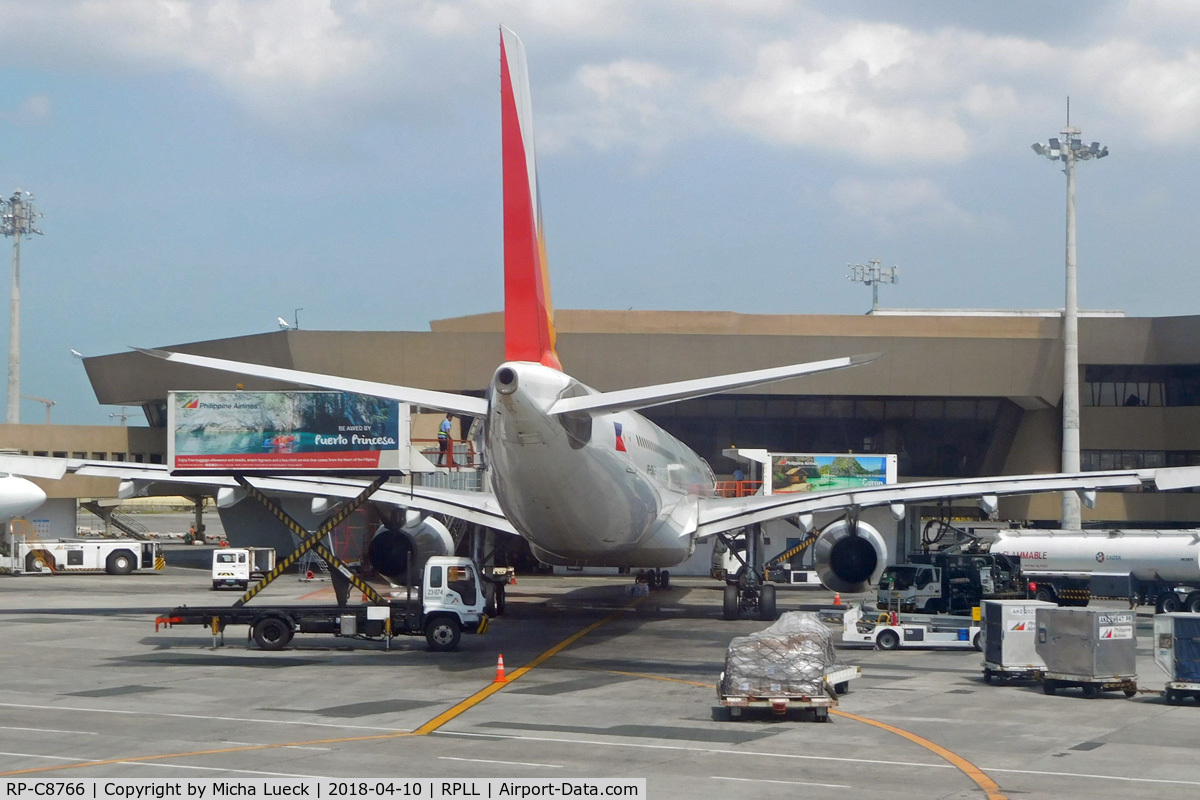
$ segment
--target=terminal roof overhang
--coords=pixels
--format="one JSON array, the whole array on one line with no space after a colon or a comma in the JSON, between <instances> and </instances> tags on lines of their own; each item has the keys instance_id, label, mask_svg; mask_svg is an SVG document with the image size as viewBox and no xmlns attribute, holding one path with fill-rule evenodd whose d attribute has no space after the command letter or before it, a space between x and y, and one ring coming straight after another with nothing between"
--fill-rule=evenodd
<instances>
[{"instance_id":1,"label":"terminal roof overhang","mask_svg":"<svg viewBox=\"0 0 1200 800\"><path fill-rule=\"evenodd\" d=\"M875 364L746 390L755 394L875 396L1006 397L1026 408L1055 407L1060 400L1062 380L1061 320L1051 316L879 315L758 315L727 312L675 312L560 310L556 315L559 354L568 373L596 389L609 390L870 352L885 353ZM432 321L430 332L336 331L292 330L173 345L152 345L157 348L436 390L480 393L504 357L501 313ZM286 390L291 385L170 363L134 351L86 358L84 364L100 404L139 405L164 402L170 390ZM1200 363L1200 316L1156 318L1086 317L1080 320L1082 364Z\"/></svg>"}]
</instances>

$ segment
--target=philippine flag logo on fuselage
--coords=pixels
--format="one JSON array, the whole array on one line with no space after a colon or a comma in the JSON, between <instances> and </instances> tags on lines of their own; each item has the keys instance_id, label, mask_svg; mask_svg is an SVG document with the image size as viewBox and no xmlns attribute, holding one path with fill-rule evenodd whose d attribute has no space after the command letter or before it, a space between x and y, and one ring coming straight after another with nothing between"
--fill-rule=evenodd
<instances>
[{"instance_id":1,"label":"philippine flag logo on fuselage","mask_svg":"<svg viewBox=\"0 0 1200 800\"><path fill-rule=\"evenodd\" d=\"M185 404L184 407L186 409L198 409L199 405L199 401L197 397L191 401Z\"/></svg>"},{"instance_id":2,"label":"philippine flag logo on fuselage","mask_svg":"<svg viewBox=\"0 0 1200 800\"><path fill-rule=\"evenodd\" d=\"M622 433L623 427L621 423L614 422L616 441L616 451L621 452L627 452Z\"/></svg>"}]
</instances>

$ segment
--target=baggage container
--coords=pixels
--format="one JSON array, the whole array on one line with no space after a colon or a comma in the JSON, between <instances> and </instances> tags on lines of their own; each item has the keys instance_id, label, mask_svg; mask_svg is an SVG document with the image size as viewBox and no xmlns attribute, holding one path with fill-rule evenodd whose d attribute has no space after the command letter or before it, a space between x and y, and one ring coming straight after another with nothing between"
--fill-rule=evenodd
<instances>
[{"instance_id":1,"label":"baggage container","mask_svg":"<svg viewBox=\"0 0 1200 800\"><path fill-rule=\"evenodd\" d=\"M1168 613L1155 615L1154 619L1155 663L1169 676L1164 693L1167 703L1176 704L1190 696L1200 701L1200 613Z\"/></svg>"},{"instance_id":2,"label":"baggage container","mask_svg":"<svg viewBox=\"0 0 1200 800\"><path fill-rule=\"evenodd\" d=\"M1095 698L1104 690L1122 690L1129 698L1137 693L1135 612L1085 608L1050 608L1036 608L1037 641L1036 651L1046 665L1045 672L1039 672L1045 694L1054 694L1058 688L1081 687L1085 697Z\"/></svg>"},{"instance_id":3,"label":"baggage container","mask_svg":"<svg viewBox=\"0 0 1200 800\"><path fill-rule=\"evenodd\" d=\"M982 600L982 609L984 650L983 675L985 682L991 683L995 680L1026 679L1034 677L1034 671L1047 669L1045 663L1036 651L1036 609L1041 608L1057 608L1054 603L1023 599Z\"/></svg>"}]
</instances>

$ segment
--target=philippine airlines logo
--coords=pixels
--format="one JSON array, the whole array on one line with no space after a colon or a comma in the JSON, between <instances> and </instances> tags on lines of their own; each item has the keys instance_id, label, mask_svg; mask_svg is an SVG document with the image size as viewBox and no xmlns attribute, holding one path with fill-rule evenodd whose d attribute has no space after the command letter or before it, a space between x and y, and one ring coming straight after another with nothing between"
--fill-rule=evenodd
<instances>
[{"instance_id":1,"label":"philippine airlines logo","mask_svg":"<svg viewBox=\"0 0 1200 800\"><path fill-rule=\"evenodd\" d=\"M199 409L199 400L200 399L196 398L191 401L185 404L184 407L186 409Z\"/></svg>"},{"instance_id":2,"label":"philippine airlines logo","mask_svg":"<svg viewBox=\"0 0 1200 800\"><path fill-rule=\"evenodd\" d=\"M618 452L627 452L626 446L622 434L623 427L621 423L614 423L616 439L615 445Z\"/></svg>"}]
</instances>

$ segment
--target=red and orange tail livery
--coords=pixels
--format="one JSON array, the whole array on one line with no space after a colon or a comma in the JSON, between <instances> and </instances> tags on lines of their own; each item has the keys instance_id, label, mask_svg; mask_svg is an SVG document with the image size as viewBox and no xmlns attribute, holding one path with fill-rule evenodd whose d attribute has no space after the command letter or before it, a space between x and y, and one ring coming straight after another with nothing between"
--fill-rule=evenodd
<instances>
[{"instance_id":1,"label":"red and orange tail livery","mask_svg":"<svg viewBox=\"0 0 1200 800\"><path fill-rule=\"evenodd\" d=\"M536 169L528 72L524 48L519 38L512 31L501 27L501 76L505 289L505 360L535 362L561 370L555 347L555 335Z\"/></svg>"}]
</instances>

